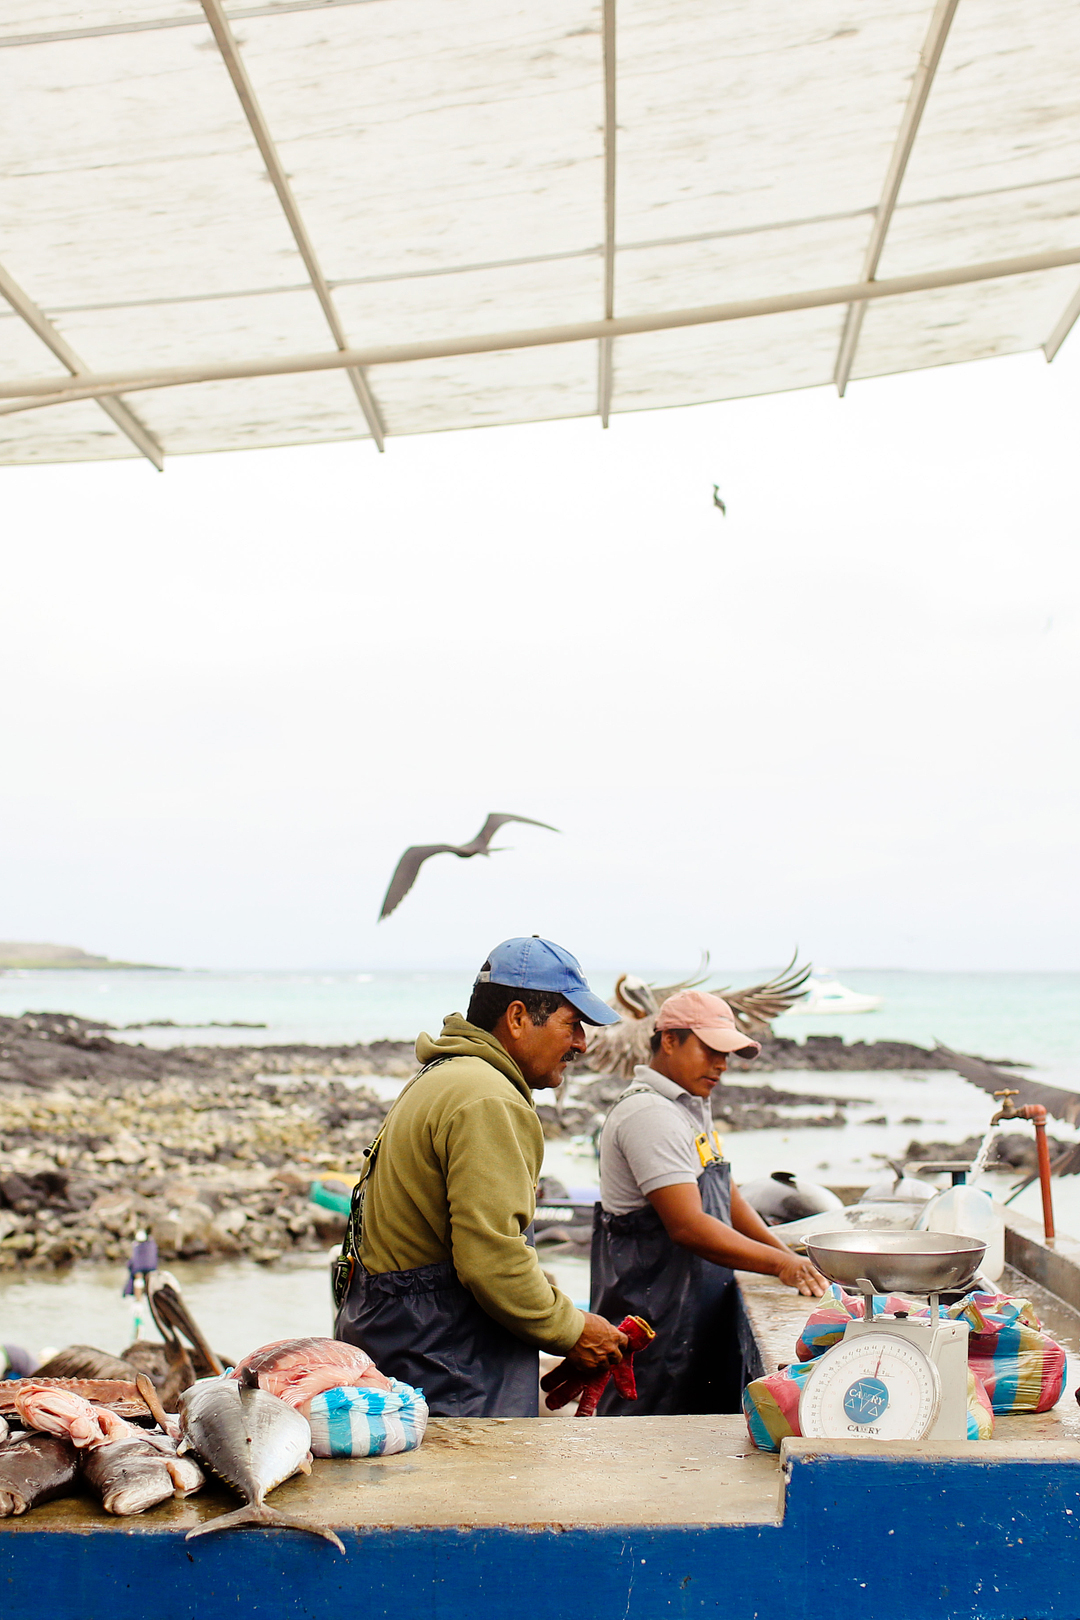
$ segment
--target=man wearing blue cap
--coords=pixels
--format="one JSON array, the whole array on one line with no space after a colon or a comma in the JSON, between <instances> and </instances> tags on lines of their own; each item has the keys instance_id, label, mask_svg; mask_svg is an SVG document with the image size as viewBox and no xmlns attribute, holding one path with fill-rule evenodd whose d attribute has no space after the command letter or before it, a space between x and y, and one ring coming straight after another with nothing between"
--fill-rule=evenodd
<instances>
[{"instance_id":1,"label":"man wearing blue cap","mask_svg":"<svg viewBox=\"0 0 1080 1620\"><path fill-rule=\"evenodd\" d=\"M618 1364L627 1338L606 1320L578 1308L547 1281L528 1237L543 1158L543 1134L532 1091L561 1085L565 1067L585 1050L583 1023L610 1024L619 1016L591 991L576 959L559 946L536 936L507 940L494 949L475 982L467 1016L449 1015L437 1040L422 1033L415 1048L422 1067L393 1106L369 1155L339 1267L337 1337L364 1348L383 1372L422 1389L433 1416L536 1416L538 1412L538 1350L568 1357L586 1372Z\"/></svg>"}]
</instances>

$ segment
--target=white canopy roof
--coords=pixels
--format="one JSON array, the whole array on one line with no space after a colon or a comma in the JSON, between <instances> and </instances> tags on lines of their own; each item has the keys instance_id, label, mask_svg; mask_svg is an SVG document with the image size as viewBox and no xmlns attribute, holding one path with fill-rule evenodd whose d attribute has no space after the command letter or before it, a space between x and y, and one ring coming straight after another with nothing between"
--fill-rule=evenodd
<instances>
[{"instance_id":1,"label":"white canopy roof","mask_svg":"<svg viewBox=\"0 0 1080 1620\"><path fill-rule=\"evenodd\" d=\"M404 434L680 405L803 387L1044 347L1050 359L1080 312L1080 12L1073 0L650 0L275 0L222 7L221 0L5 0L0 12L0 62L6 130L0 200L0 461L27 462L149 456Z\"/></svg>"}]
</instances>

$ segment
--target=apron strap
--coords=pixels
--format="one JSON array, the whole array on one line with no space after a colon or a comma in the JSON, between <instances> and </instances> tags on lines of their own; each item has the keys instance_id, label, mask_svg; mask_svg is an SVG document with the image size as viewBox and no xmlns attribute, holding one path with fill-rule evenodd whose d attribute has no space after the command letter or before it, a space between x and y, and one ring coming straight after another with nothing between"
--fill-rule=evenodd
<instances>
[{"instance_id":1,"label":"apron strap","mask_svg":"<svg viewBox=\"0 0 1080 1620\"><path fill-rule=\"evenodd\" d=\"M613 1108L631 1096L642 1094L651 1094L655 1096L660 1096L653 1087L643 1082L635 1081L620 1093L612 1106Z\"/></svg>"},{"instance_id":2,"label":"apron strap","mask_svg":"<svg viewBox=\"0 0 1080 1620\"><path fill-rule=\"evenodd\" d=\"M359 1252L362 1235L363 1209L366 1193L374 1171L391 1110L374 1140L364 1151L365 1165L353 1189L348 1220L341 1248L332 1268L332 1291L336 1307L340 1309L348 1292L355 1265L359 1262ZM421 1067L399 1094L398 1101L419 1078L450 1058L440 1056Z\"/></svg>"},{"instance_id":3,"label":"apron strap","mask_svg":"<svg viewBox=\"0 0 1080 1620\"><path fill-rule=\"evenodd\" d=\"M723 1162L723 1140L717 1130L699 1132L695 1137L694 1144L703 1168L713 1162ZM615 1099L611 1112L625 1100L635 1095L649 1094L659 1096L655 1089L646 1083L635 1081Z\"/></svg>"}]
</instances>

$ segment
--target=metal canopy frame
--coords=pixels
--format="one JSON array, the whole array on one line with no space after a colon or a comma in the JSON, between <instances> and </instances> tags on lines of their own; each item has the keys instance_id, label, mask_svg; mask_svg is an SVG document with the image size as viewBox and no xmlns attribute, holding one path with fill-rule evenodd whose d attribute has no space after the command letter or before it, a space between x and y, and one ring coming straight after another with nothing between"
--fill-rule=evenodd
<instances>
[{"instance_id":1,"label":"metal canopy frame","mask_svg":"<svg viewBox=\"0 0 1080 1620\"><path fill-rule=\"evenodd\" d=\"M199 0L249 124L335 343L339 351L346 351L349 346L327 283L293 194L291 187L245 67L220 0ZM362 368L354 364L345 368L377 448L382 453L385 447L385 425Z\"/></svg>"},{"instance_id":2,"label":"metal canopy frame","mask_svg":"<svg viewBox=\"0 0 1080 1620\"><path fill-rule=\"evenodd\" d=\"M138 451L160 470L163 467L164 447L121 396L130 393L280 376L303 376L344 369L354 391L368 430L379 451L384 450L388 428L368 375L368 368L594 342L597 356L595 413L607 429L613 408L649 408L650 399L644 405L633 404L635 383L626 379L632 371L632 348L620 351L618 399L615 401L615 340L640 334L653 334L712 326L795 312L842 306L846 309L832 377L839 394L843 396L851 379L869 303L950 288L1034 275L1080 263L1080 247L1054 247L1039 252L1014 252L1010 257L879 279L878 274L897 210L928 208L929 211L951 201L968 203L985 196L988 211L994 196L1006 196L1010 185L989 186L985 191L966 189L957 199L939 195L913 200L906 193L903 204L899 201L922 128L924 115L938 81L943 77L951 83L955 78L958 65L952 58L945 75L938 75L961 0L927 0L927 9L934 3L895 138L893 141L876 205L866 206L867 192L873 195L873 171L868 188L865 169L851 199L857 206L838 208L846 200L842 190L829 198L820 212L807 207L805 219L783 218L772 222L750 212L757 223L744 223L746 215L731 217L729 229L703 230L696 234L675 234L677 226L652 236L647 225L642 229L639 221L667 220L694 223L676 211L666 214L668 198L650 215L643 208L634 216L634 139L640 136L639 125L634 122L634 74L641 77L640 35L642 30L642 14L632 14L636 34L627 34L624 99L629 110L625 115L633 135L627 149L632 155L625 160L620 192L619 143L619 35L617 30L616 0L599 0L600 28L595 83L602 104L602 231L600 241L590 241L586 225L585 245L580 234L553 245L560 249L546 254L542 235L521 247L533 246L519 257L485 258L481 252L475 253L476 263L440 262L437 253L428 255L428 268L414 268L418 258L424 264L424 253L388 265L376 256L365 265L362 254L380 244L377 222L369 232L367 249L360 238L360 264L351 264L338 248L338 260L334 259L334 230L336 229L323 194L311 191L311 175L308 174L307 217L317 223L320 219L324 240L322 258L302 213L232 27L233 22L306 13L329 13L376 6L377 0L277 0L277 3L231 5L227 11L221 0L199 0L184 14L116 22L88 22L86 26L0 37L0 49L209 26L218 56L227 71L283 215L288 225L308 281L292 285L256 286L259 260L253 254L247 268L256 267L245 291L197 290L157 298L138 296L155 285L140 287L137 280L125 286L126 297L118 296L115 302L100 302L101 291L108 292L107 282L103 289L94 288L99 302L48 302L55 315L176 305L201 301L260 298L263 294L306 293L309 287L317 300L334 345L333 352L288 353L289 341L280 343L285 352L272 359L256 354L250 359L188 365L154 365L148 362L139 370L91 369L57 328L50 315L0 267L0 295L70 373L70 381L53 377L0 380L0 417L93 399ZM602 316L598 320L554 320L548 325L532 325L456 336L430 336L420 341L381 342L358 347L350 344L334 291L382 284L404 284L418 279L484 273L581 260L600 260ZM638 260L618 256L669 250L684 244L720 244L745 235L760 237L767 245L769 232L788 232L789 244L798 242L797 231L835 230L835 240L843 244L848 238L843 233L856 227L848 223L868 215L872 222L858 278L849 283L677 308L661 308L659 312L615 316L616 269L620 275L620 304L642 307L640 299L634 298L635 272L631 268ZM1080 321L1080 290L1075 293L1041 347L1048 363L1055 357L1072 328ZM1018 192L1035 187L1062 188L1073 184L1076 176L1047 176L1045 168L1017 176L1003 168L1006 180L1016 178ZM863 373L875 365L879 371L898 368L883 362L877 326L873 326L863 347ZM394 428L395 412L401 409L401 394L395 395L393 374L386 380L383 398L389 402L390 429ZM453 332L454 296L468 298L469 293L448 293L443 301L450 318L442 330ZM403 296L388 307L399 310L396 320L404 320L407 330L408 310L412 307ZM629 224L626 237L651 237L651 239L619 241L618 222L638 221L638 229ZM717 249L716 263L740 265L736 252ZM296 137L296 127L279 130L285 151ZM891 135L888 125L876 137L882 144L872 149L883 153ZM717 195L736 196L738 187L721 192L720 185L728 186L726 177L716 176ZM1047 188L1047 201L1032 207L1050 213L1055 192ZM652 273L657 284L663 284L668 261L655 261L662 268ZM885 346L885 362L891 362L897 353L897 344ZM826 268L821 279L832 273L845 273L844 257L832 270ZM662 8L657 8L647 26L661 26ZM322 265L349 273L335 278L327 276ZM565 414L589 414L590 404L575 407ZM948 167L930 165L927 171L950 176ZM723 226L726 215L713 215L706 223ZM904 57L894 53L889 72L894 72ZM786 214L799 212L799 205L789 206L792 194L789 187ZM933 231L941 226L926 226L925 240L934 242ZM908 35L903 51L913 53L914 36ZM343 294L340 301L347 312L349 296L355 300L357 294ZM1033 334L1029 326L1022 346L1030 348ZM772 386L809 386L808 382L774 383ZM456 375L447 372L450 387L460 387ZM263 333L257 321L252 323L257 343ZM940 364L941 360L923 358L912 364ZM398 426L397 431L428 431L430 429ZM992 238L984 238L988 252L998 245ZM395 323L387 322L387 336L394 337ZM874 360L865 359L868 344L874 350ZM1055 235L1043 233L1041 241L1055 241ZM693 137L699 133L696 124L687 125ZM92 347L88 340L79 339L79 348ZM832 351L830 334L824 368ZM1080 236L1080 212L1073 204ZM1004 346L983 352L1008 352ZM183 333L183 323L174 324L174 330ZM742 373L735 373L737 387L742 382ZM296 442L296 437L268 442ZM926 141L937 141L939 136L928 134ZM575 30L577 34L590 33L592 28ZM636 158L640 171L640 138ZM761 256L764 260L772 250L767 247ZM509 239L499 247L517 245ZM880 106L898 105L891 99ZM1071 212L1067 203L1061 218ZM174 342L174 353L184 351ZM370 270L370 274L357 274L356 270ZM558 304L549 307L558 316ZM349 251L358 255L355 242ZM903 315L898 328L903 336ZM911 239L916 226L905 234ZM329 219L329 244L325 241ZM699 290L708 295L707 284ZM918 214L901 216L912 220ZM972 172L979 174L977 161ZM337 426L338 437L345 431ZM303 184L296 187L304 195ZM160 345L168 353L168 343Z\"/></svg>"},{"instance_id":3,"label":"metal canopy frame","mask_svg":"<svg viewBox=\"0 0 1080 1620\"><path fill-rule=\"evenodd\" d=\"M0 407L0 415L127 392L154 390L209 382L302 374L552 346L725 323L776 314L906 296L915 293L1009 278L1080 264L1080 246L935 272L851 284L804 293L792 293L654 315L620 317L541 329L501 332L478 337L418 342L219 365L88 376L76 386L58 389L55 378L0 383L0 398L14 402Z\"/></svg>"},{"instance_id":4,"label":"metal canopy frame","mask_svg":"<svg viewBox=\"0 0 1080 1620\"><path fill-rule=\"evenodd\" d=\"M74 377L82 378L89 370L46 315L0 265L0 293L27 325L55 355ZM98 399L101 408L158 471L164 471L164 452L154 437L119 396L106 396Z\"/></svg>"},{"instance_id":5,"label":"metal canopy frame","mask_svg":"<svg viewBox=\"0 0 1080 1620\"><path fill-rule=\"evenodd\" d=\"M875 279L886 238L921 122L959 0L938 0L922 51L878 206L862 269L861 280L869 282ZM833 380L841 397L845 395L866 309L865 301L848 306Z\"/></svg>"},{"instance_id":6,"label":"metal canopy frame","mask_svg":"<svg viewBox=\"0 0 1080 1620\"><path fill-rule=\"evenodd\" d=\"M0 38L0 48L94 38L106 38L129 34L160 31L202 25L202 19L194 14L182 15L144 20L129 19L118 23L50 30ZM231 7L225 15L230 22L313 11L335 10L350 6L377 3L377 0L277 0L277 3Z\"/></svg>"},{"instance_id":7,"label":"metal canopy frame","mask_svg":"<svg viewBox=\"0 0 1080 1620\"><path fill-rule=\"evenodd\" d=\"M604 89L604 204L603 293L604 319L610 321L614 314L614 293L616 218L616 152L617 130L616 87L617 82L615 0L602 0L602 26ZM598 386L598 411L603 429L608 428L613 380L613 347L611 338L601 338L599 346Z\"/></svg>"},{"instance_id":8,"label":"metal canopy frame","mask_svg":"<svg viewBox=\"0 0 1080 1620\"><path fill-rule=\"evenodd\" d=\"M1044 354L1048 363L1053 360L1071 331L1080 318L1080 290L1079 288L1043 346Z\"/></svg>"}]
</instances>

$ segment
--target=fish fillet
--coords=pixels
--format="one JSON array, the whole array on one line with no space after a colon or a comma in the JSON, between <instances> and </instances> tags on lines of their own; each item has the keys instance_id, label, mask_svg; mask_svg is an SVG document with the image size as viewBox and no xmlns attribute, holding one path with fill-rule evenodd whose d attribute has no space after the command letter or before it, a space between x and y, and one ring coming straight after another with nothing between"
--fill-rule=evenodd
<instances>
[{"instance_id":1,"label":"fish fillet","mask_svg":"<svg viewBox=\"0 0 1080 1620\"><path fill-rule=\"evenodd\" d=\"M81 1395L54 1385L36 1384L31 1380L22 1381L16 1400L16 1409L21 1420L29 1428L67 1439L80 1449L95 1448L116 1440L145 1438L144 1433L107 1408L94 1406Z\"/></svg>"},{"instance_id":2,"label":"fish fillet","mask_svg":"<svg viewBox=\"0 0 1080 1620\"><path fill-rule=\"evenodd\" d=\"M278 1341L254 1351L237 1365L232 1376L242 1384L262 1388L296 1409L327 1389L365 1385L389 1392L391 1384L362 1349L335 1339L309 1337Z\"/></svg>"}]
</instances>

